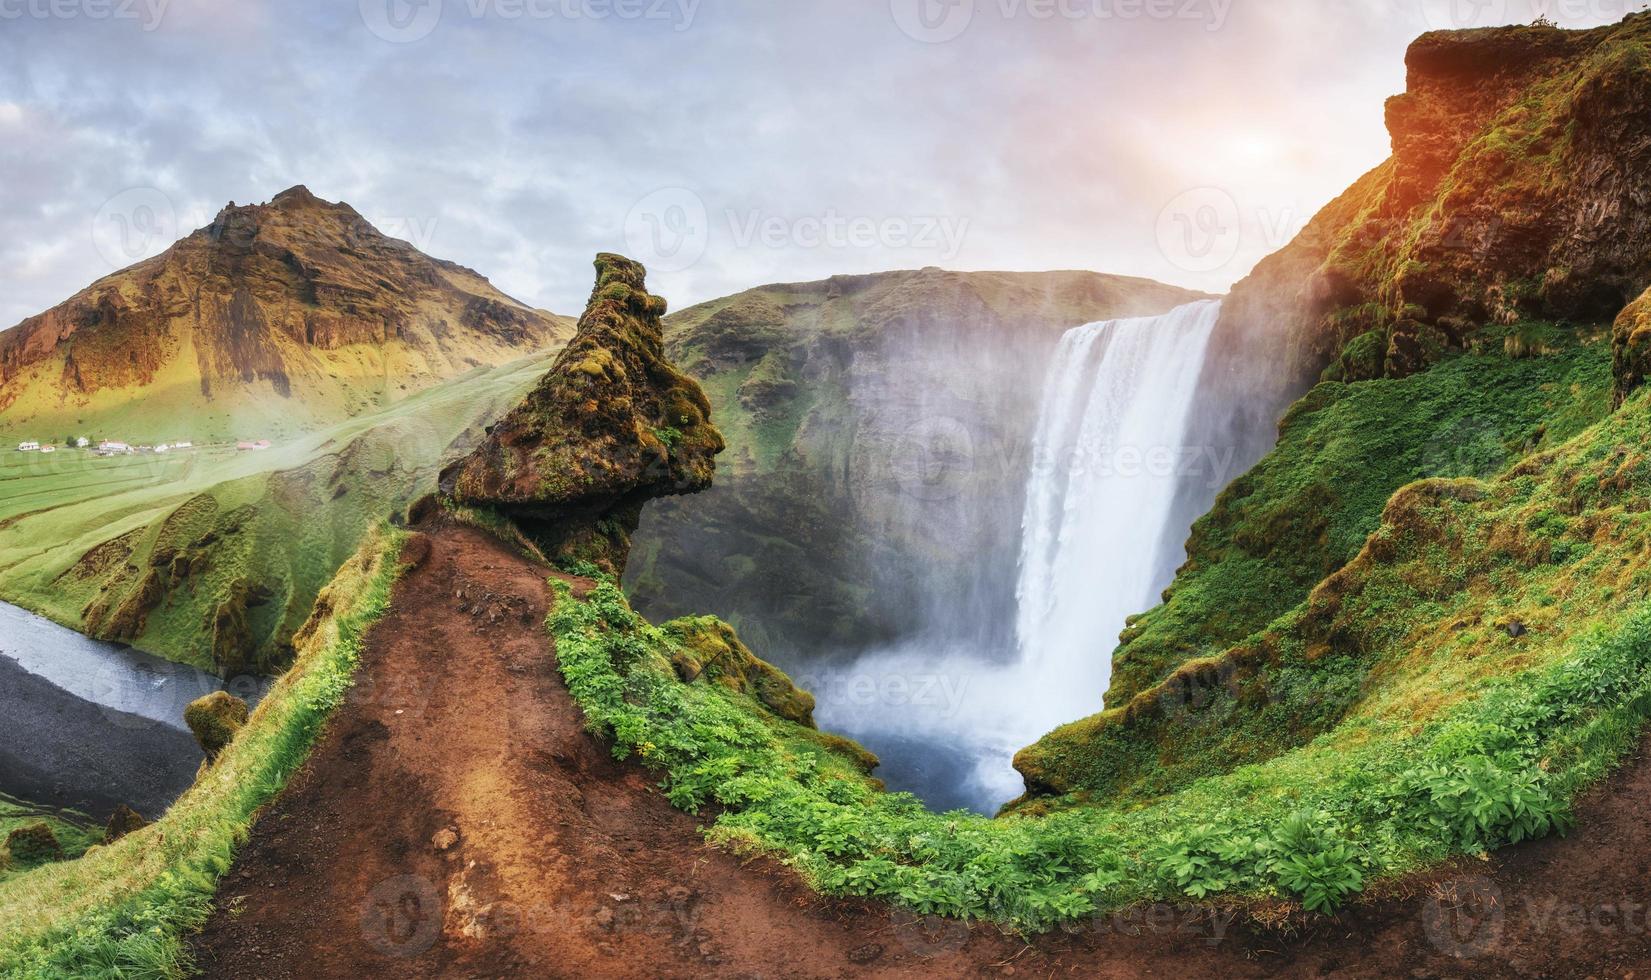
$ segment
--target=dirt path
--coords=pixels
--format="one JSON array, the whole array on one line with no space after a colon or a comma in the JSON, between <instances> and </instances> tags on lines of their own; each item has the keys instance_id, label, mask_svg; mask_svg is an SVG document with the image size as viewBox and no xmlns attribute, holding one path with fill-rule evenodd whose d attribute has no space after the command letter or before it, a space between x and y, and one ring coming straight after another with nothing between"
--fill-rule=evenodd
<instances>
[{"instance_id":1,"label":"dirt path","mask_svg":"<svg viewBox=\"0 0 1651 980\"><path fill-rule=\"evenodd\" d=\"M616 763L588 734L560 679L543 621L548 607L547 571L470 528L430 528L431 555L398 585L394 606L368 639L360 682L304 770L261 820L220 892L220 906L194 948L202 971L213 977L868 977L1014 975L1044 977L1489 976L1651 977L1646 905L1651 904L1651 769L1642 758L1587 805L1578 835L1516 850L1445 892L1368 905L1290 941L1164 907L1104 919L1026 944L990 929L916 920L876 905L820 899L781 868L742 862L702 844L693 819L671 809L639 767Z\"/></svg>"}]
</instances>

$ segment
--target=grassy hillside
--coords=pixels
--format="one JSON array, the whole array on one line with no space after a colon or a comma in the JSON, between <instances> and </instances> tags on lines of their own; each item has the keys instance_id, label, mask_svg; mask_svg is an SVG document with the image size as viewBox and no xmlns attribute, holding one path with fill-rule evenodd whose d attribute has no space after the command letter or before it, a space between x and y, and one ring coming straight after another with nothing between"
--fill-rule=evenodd
<instances>
[{"instance_id":1,"label":"grassy hillside","mask_svg":"<svg viewBox=\"0 0 1651 980\"><path fill-rule=\"evenodd\" d=\"M180 976L186 969L184 942L188 932L205 921L219 876L224 873L259 808L275 796L307 754L331 710L340 702L349 684L363 636L386 608L397 571L399 536L388 532L372 535L332 582L315 616L299 637L296 665L276 684L226 751L162 819L110 845L97 847L78 860L44 865L0 880L0 975L19 978L113 978Z\"/></svg>"},{"instance_id":2,"label":"grassy hillside","mask_svg":"<svg viewBox=\"0 0 1651 980\"><path fill-rule=\"evenodd\" d=\"M308 615L314 598L372 525L434 488L439 466L479 438L481 429L517 402L548 366L549 354L479 371L382 408L254 453L215 443L168 454L99 458L80 452L0 454L0 597L95 636L121 640L159 656L226 673L275 669L291 656L290 639Z\"/></svg>"},{"instance_id":3,"label":"grassy hillside","mask_svg":"<svg viewBox=\"0 0 1651 980\"><path fill-rule=\"evenodd\" d=\"M1387 498L1401 486L1424 477L1490 477L1526 454L1564 442L1611 409L1611 351L1603 331L1524 324L1487 330L1475 352L1454 356L1433 370L1403 380L1353 383L1326 380L1311 391L1284 417L1275 449L1219 496L1212 511L1195 523L1187 548L1188 558L1159 606L1133 619L1114 655L1108 705L1119 707L1187 661L1218 652L1250 635L1302 601L1313 586L1354 557L1377 526ZM1510 357L1504 339L1539 329L1548 331L1550 349L1541 357Z\"/></svg>"}]
</instances>

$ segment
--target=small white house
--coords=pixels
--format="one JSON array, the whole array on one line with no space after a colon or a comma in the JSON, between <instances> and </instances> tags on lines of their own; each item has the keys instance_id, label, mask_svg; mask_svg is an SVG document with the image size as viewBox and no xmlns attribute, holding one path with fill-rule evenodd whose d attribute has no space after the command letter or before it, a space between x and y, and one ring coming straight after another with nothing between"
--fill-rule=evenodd
<instances>
[{"instance_id":1,"label":"small white house","mask_svg":"<svg viewBox=\"0 0 1651 980\"><path fill-rule=\"evenodd\" d=\"M22 442L18 446L18 451L23 452L31 452L40 450L40 442L31 440Z\"/></svg>"},{"instance_id":2,"label":"small white house","mask_svg":"<svg viewBox=\"0 0 1651 980\"><path fill-rule=\"evenodd\" d=\"M164 453L169 452L172 447L168 444L162 443L155 446L153 451L156 453Z\"/></svg>"},{"instance_id":3,"label":"small white house","mask_svg":"<svg viewBox=\"0 0 1651 980\"><path fill-rule=\"evenodd\" d=\"M43 454L56 453L56 447L52 445L41 446L39 451Z\"/></svg>"},{"instance_id":4,"label":"small white house","mask_svg":"<svg viewBox=\"0 0 1651 980\"><path fill-rule=\"evenodd\" d=\"M188 449L192 448L192 442L186 441L179 441L172 444L172 449Z\"/></svg>"},{"instance_id":5,"label":"small white house","mask_svg":"<svg viewBox=\"0 0 1651 980\"><path fill-rule=\"evenodd\" d=\"M86 437L82 436L75 439L75 446L82 449L87 448L90 444L90 440Z\"/></svg>"},{"instance_id":6,"label":"small white house","mask_svg":"<svg viewBox=\"0 0 1651 980\"><path fill-rule=\"evenodd\" d=\"M123 442L107 441L99 442L97 452L104 455L128 454L133 452L131 446Z\"/></svg>"}]
</instances>

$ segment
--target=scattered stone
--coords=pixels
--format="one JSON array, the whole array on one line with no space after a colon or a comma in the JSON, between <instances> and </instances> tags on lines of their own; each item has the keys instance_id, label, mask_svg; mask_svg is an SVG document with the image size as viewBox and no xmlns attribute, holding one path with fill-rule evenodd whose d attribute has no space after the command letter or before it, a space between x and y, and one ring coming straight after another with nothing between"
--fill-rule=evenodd
<instances>
[{"instance_id":1,"label":"scattered stone","mask_svg":"<svg viewBox=\"0 0 1651 980\"><path fill-rule=\"evenodd\" d=\"M33 864L61 860L64 856L61 846L50 826L44 822L14 828L7 836L6 845L12 861L21 864Z\"/></svg>"},{"instance_id":2,"label":"scattered stone","mask_svg":"<svg viewBox=\"0 0 1651 980\"><path fill-rule=\"evenodd\" d=\"M147 822L141 815L127 805L119 805L109 819L103 840L107 843L112 843L129 834L146 826Z\"/></svg>"},{"instance_id":3,"label":"scattered stone","mask_svg":"<svg viewBox=\"0 0 1651 980\"><path fill-rule=\"evenodd\" d=\"M249 715L246 702L222 690L193 701L185 710L184 719L206 755L208 763L213 763L246 723Z\"/></svg>"},{"instance_id":4,"label":"scattered stone","mask_svg":"<svg viewBox=\"0 0 1651 980\"><path fill-rule=\"evenodd\" d=\"M1513 638L1518 638L1524 636L1528 631L1526 626L1520 620L1514 620L1509 622L1506 628L1507 635Z\"/></svg>"},{"instance_id":5,"label":"scattered stone","mask_svg":"<svg viewBox=\"0 0 1651 980\"><path fill-rule=\"evenodd\" d=\"M855 964L866 964L874 961L881 957L884 951L884 947L876 943L866 943L851 950L848 954L848 959Z\"/></svg>"},{"instance_id":6,"label":"scattered stone","mask_svg":"<svg viewBox=\"0 0 1651 980\"><path fill-rule=\"evenodd\" d=\"M612 929L615 921L615 915L612 909L606 907L602 907L594 914L593 918L597 926L605 930Z\"/></svg>"}]
</instances>

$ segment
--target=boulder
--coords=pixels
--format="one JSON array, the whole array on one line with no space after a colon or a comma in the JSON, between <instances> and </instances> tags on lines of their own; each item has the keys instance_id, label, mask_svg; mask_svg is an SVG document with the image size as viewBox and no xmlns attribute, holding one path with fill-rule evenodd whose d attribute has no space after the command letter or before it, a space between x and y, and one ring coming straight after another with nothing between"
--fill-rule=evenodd
<instances>
[{"instance_id":1,"label":"boulder","mask_svg":"<svg viewBox=\"0 0 1651 980\"><path fill-rule=\"evenodd\" d=\"M40 822L15 828L7 835L6 846L12 862L16 864L37 864L49 861L61 860L64 856L61 846L49 824Z\"/></svg>"},{"instance_id":2,"label":"boulder","mask_svg":"<svg viewBox=\"0 0 1651 980\"><path fill-rule=\"evenodd\" d=\"M1615 321L1613 336L1613 365L1616 385L1615 399L1618 406L1651 375L1651 290L1648 290L1622 311Z\"/></svg>"},{"instance_id":3,"label":"boulder","mask_svg":"<svg viewBox=\"0 0 1651 980\"><path fill-rule=\"evenodd\" d=\"M814 727L812 715L815 705L814 696L797 687L784 672L759 658L739 639L732 626L713 616L681 618L665 624L662 629L674 644L672 665L679 678L688 683L703 680L752 697L777 716L808 727Z\"/></svg>"},{"instance_id":4,"label":"boulder","mask_svg":"<svg viewBox=\"0 0 1651 980\"><path fill-rule=\"evenodd\" d=\"M492 509L512 519L552 560L592 562L614 575L622 574L643 504L651 498L697 492L711 485L715 456L725 447L722 436L710 420L710 404L697 383L674 367L664 354L661 318L667 304L646 291L644 267L628 258L604 253L596 258L596 284L575 336L526 399L496 424L475 451L442 471L440 490L458 504Z\"/></svg>"},{"instance_id":5,"label":"boulder","mask_svg":"<svg viewBox=\"0 0 1651 980\"><path fill-rule=\"evenodd\" d=\"M246 702L222 690L200 698L190 704L185 711L183 718L203 750L209 764L214 762L248 720L249 713Z\"/></svg>"},{"instance_id":6,"label":"boulder","mask_svg":"<svg viewBox=\"0 0 1651 980\"><path fill-rule=\"evenodd\" d=\"M104 838L104 843L112 843L129 834L142 828L147 825L147 821L133 809L123 804L116 808L107 823Z\"/></svg>"}]
</instances>

